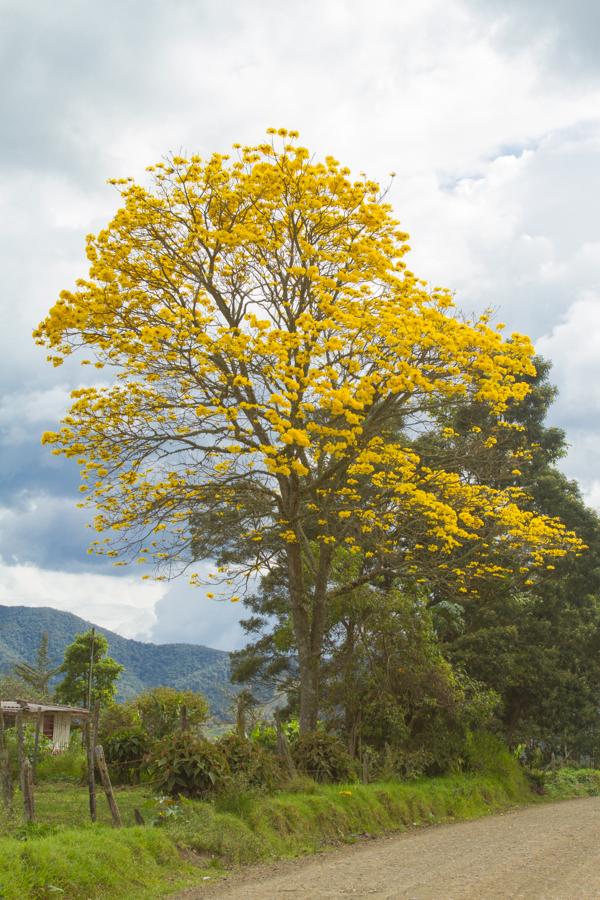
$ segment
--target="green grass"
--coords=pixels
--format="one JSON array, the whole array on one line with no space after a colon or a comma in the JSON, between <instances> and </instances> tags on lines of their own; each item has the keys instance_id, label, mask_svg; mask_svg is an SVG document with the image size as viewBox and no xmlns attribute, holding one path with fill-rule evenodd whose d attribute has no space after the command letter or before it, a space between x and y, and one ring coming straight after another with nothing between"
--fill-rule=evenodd
<instances>
[{"instance_id":1,"label":"green grass","mask_svg":"<svg viewBox=\"0 0 600 900\"><path fill-rule=\"evenodd\" d=\"M387 783L364 785L315 786L311 793L281 793L265 797L232 797L230 810L218 804L182 802L180 816L174 818L164 827L177 844L218 859L227 866L317 851L327 844L355 840L364 833L375 835L406 830L414 826L473 818L501 810L516 804L531 801L532 795L523 778L497 775L474 775L423 779L408 783Z\"/></svg>"},{"instance_id":2,"label":"green grass","mask_svg":"<svg viewBox=\"0 0 600 900\"><path fill-rule=\"evenodd\" d=\"M150 825L156 814L156 802L146 786L117 790L118 801L126 827L120 830L111 829L104 795L98 793L99 824L91 825L88 818L86 789L73 784L41 785L36 792L38 825L24 827L18 816L4 824L4 837L0 837L0 898L42 900L60 895L70 898L147 898L164 896L205 877L217 878L224 867L315 852L335 843L355 841L365 834L378 835L436 823L471 819L535 800L521 770L515 765L498 772L371 784L318 785L302 777L286 791L266 796L237 790L220 796L216 802L182 801L172 806L172 813L159 828ZM564 770L547 775L547 799L600 794L600 773L587 770ZM141 809L147 827L133 827L133 808ZM181 851L193 851L194 867L187 861L191 856Z\"/></svg>"},{"instance_id":3,"label":"green grass","mask_svg":"<svg viewBox=\"0 0 600 900\"><path fill-rule=\"evenodd\" d=\"M37 786L35 792L36 818L41 825L54 829L87 827L90 823L87 788L70 783L46 783ZM154 803L146 787L116 789L117 800L124 824L134 825L134 809L138 808L144 816L150 815ZM15 814L11 819L0 821L0 835L9 836L22 828L23 822L21 811L20 795L17 791L15 798ZM111 818L106 799L100 785L97 785L97 820L99 824L111 825Z\"/></svg>"},{"instance_id":4,"label":"green grass","mask_svg":"<svg viewBox=\"0 0 600 900\"><path fill-rule=\"evenodd\" d=\"M117 831L105 826L91 828L71 829L25 841L12 838L0 838L0 896L5 900L32 898L36 900L60 896L70 898L149 898L162 896L198 878L198 871L184 862L172 841L159 829L137 827Z\"/></svg>"},{"instance_id":5,"label":"green grass","mask_svg":"<svg viewBox=\"0 0 600 900\"><path fill-rule=\"evenodd\" d=\"M600 795L600 770L564 768L554 772L546 772L544 780L544 795L551 800L565 799L579 797Z\"/></svg>"}]
</instances>

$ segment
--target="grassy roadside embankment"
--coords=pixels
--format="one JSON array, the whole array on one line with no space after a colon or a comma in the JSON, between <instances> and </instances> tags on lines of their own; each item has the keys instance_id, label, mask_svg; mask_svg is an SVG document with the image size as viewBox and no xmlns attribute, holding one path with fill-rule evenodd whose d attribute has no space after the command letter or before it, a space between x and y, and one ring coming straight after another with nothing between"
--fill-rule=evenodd
<instances>
[{"instance_id":1,"label":"grassy roadside embankment","mask_svg":"<svg viewBox=\"0 0 600 900\"><path fill-rule=\"evenodd\" d=\"M374 835L404 830L416 826L478 817L532 800L532 795L520 771L507 774L458 775L400 783L317 785L303 779L298 785L303 790L258 796L238 792L224 795L214 803L184 801L177 805L162 827L129 827L117 831L103 824L81 827L41 826L19 830L18 836L0 838L0 897L4 900L27 898L41 900L62 895L69 898L138 898L162 896L207 877L217 877L223 867L317 851L327 844L354 840L365 833ZM190 864L182 850L193 851L202 868ZM65 802L72 807L69 791L64 791ZM48 795L38 809L50 805ZM80 791L82 803L86 791Z\"/></svg>"},{"instance_id":2,"label":"grassy roadside embankment","mask_svg":"<svg viewBox=\"0 0 600 900\"><path fill-rule=\"evenodd\" d=\"M296 791L283 791L268 795L255 795L238 791L224 794L214 802L184 801L171 806L171 813L160 827L127 827L116 831L106 824L107 816L99 797L102 824L75 826L85 819L86 791L73 785L47 785L38 793L38 825L27 828L15 825L12 836L0 837L0 896L3 900L55 898L148 898L168 895L184 886L219 877L225 867L314 852L340 842L351 842L362 836L398 832L417 826L476 818L527 803L600 794L600 771L567 769L546 775L545 797L535 796L517 765L500 772L418 779L414 781L320 786L299 778ZM145 816L152 803L141 788L119 791L120 803L129 822L134 806L145 807ZM190 864L190 852L194 855L195 865Z\"/></svg>"}]
</instances>

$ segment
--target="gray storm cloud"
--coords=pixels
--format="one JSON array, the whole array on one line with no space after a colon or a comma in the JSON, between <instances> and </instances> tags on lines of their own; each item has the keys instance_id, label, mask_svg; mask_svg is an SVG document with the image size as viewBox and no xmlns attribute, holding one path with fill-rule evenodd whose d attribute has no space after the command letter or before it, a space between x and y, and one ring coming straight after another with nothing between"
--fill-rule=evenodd
<instances>
[{"instance_id":1,"label":"gray storm cloud","mask_svg":"<svg viewBox=\"0 0 600 900\"><path fill-rule=\"evenodd\" d=\"M552 359L560 396L551 417L566 429L571 448L564 469L579 480L591 502L600 504L599 408L593 385L600 384L600 247L598 154L600 147L600 67L597 54L600 8L595 2L522 0L426 0L418 4L340 0L294 4L141 0L47 4L31 0L10 0L2 5L0 76L7 88L0 93L0 228L2 339L0 422L0 602L35 602L41 591L48 605L60 605L106 625L160 640L194 639L221 647L240 645L239 607L211 604L182 583L160 588L120 575L87 555L87 515L76 509L78 478L76 466L51 456L39 443L40 432L54 426L67 405L69 391L91 376L72 362L55 371L31 341L31 331L60 292L85 273L84 236L104 226L118 201L105 179L126 174L143 179L145 167L170 150L223 151L234 141L259 141L268 125L295 127L315 153L329 153L383 180L397 171L390 198L414 246L409 263L420 276L455 289L458 305L474 311L492 306L510 329L531 333L540 351Z\"/></svg>"}]
</instances>

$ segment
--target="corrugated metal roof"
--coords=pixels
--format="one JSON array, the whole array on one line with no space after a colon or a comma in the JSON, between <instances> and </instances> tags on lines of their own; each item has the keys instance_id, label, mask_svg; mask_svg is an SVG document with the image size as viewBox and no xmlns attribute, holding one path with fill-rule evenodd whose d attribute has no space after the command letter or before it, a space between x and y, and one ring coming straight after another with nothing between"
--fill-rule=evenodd
<instances>
[{"instance_id":1,"label":"corrugated metal roof","mask_svg":"<svg viewBox=\"0 0 600 900\"><path fill-rule=\"evenodd\" d=\"M22 710L35 713L42 712L70 712L82 716L89 716L89 711L83 708L54 704L45 704L27 701L7 700L0 700L0 710L8 712L15 712Z\"/></svg>"}]
</instances>

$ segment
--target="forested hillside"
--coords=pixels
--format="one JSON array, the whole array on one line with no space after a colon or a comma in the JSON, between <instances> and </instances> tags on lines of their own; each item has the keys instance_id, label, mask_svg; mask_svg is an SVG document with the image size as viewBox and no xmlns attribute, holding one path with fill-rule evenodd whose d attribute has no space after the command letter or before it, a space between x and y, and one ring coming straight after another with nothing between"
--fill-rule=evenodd
<instances>
[{"instance_id":1,"label":"forested hillside","mask_svg":"<svg viewBox=\"0 0 600 900\"><path fill-rule=\"evenodd\" d=\"M118 699L125 699L153 686L163 685L200 691L209 699L212 714L220 718L228 715L233 689L229 682L229 653L193 644L170 644L158 645L124 638L113 632L99 627L96 629L108 639L110 655L125 667L119 679ZM0 672L8 672L16 662L34 662L36 649L43 633L49 632L49 652L53 663L58 666L62 661L65 648L74 640L75 635L88 629L92 624L75 615L50 608L9 607L0 605Z\"/></svg>"}]
</instances>

